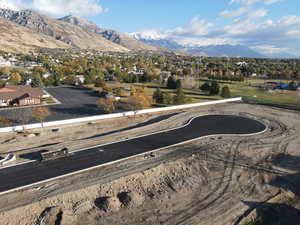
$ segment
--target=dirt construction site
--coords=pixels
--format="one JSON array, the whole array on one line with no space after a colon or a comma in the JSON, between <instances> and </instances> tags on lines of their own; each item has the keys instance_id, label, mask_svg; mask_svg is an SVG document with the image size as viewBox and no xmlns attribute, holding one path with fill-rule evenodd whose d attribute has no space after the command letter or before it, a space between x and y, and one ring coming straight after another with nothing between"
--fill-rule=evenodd
<instances>
[{"instance_id":1,"label":"dirt construction site","mask_svg":"<svg viewBox=\"0 0 300 225\"><path fill-rule=\"evenodd\" d=\"M238 115L257 119L269 127L264 133L248 136L222 135L206 137L186 143L135 157L78 174L44 183L6 194L0 196L0 225L177 225L245 225L250 224L285 225L295 225L300 223L300 112L271 107L238 103L231 103L214 106L194 108L188 110L116 119L86 124L69 125L55 129L48 128L22 133L0 134L0 153L4 155L11 152L17 155L17 159L20 163L33 158L36 153L43 151L52 151L67 146L70 151L121 140L181 126L195 116L213 114Z\"/></svg>"}]
</instances>

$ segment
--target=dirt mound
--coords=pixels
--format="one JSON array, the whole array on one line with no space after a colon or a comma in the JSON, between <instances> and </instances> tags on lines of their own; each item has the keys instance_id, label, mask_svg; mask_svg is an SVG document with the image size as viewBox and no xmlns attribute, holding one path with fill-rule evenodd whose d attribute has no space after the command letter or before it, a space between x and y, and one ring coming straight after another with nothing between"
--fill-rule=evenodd
<instances>
[{"instance_id":1,"label":"dirt mound","mask_svg":"<svg viewBox=\"0 0 300 225\"><path fill-rule=\"evenodd\" d=\"M122 204L119 199L120 198L114 197L99 197L101 198L97 198L94 203L95 203L95 206L101 210L103 210L105 212L114 212L119 211L122 205Z\"/></svg>"},{"instance_id":2,"label":"dirt mound","mask_svg":"<svg viewBox=\"0 0 300 225\"><path fill-rule=\"evenodd\" d=\"M61 225L62 215L63 217L63 212L60 208L56 207L47 207L40 215L37 220L36 223L36 225L46 225L50 224L57 225Z\"/></svg>"},{"instance_id":3,"label":"dirt mound","mask_svg":"<svg viewBox=\"0 0 300 225\"><path fill-rule=\"evenodd\" d=\"M122 204L122 207L128 208L132 208L137 207L143 204L146 198L142 193L134 192L121 192L120 194L119 192L117 196Z\"/></svg>"}]
</instances>

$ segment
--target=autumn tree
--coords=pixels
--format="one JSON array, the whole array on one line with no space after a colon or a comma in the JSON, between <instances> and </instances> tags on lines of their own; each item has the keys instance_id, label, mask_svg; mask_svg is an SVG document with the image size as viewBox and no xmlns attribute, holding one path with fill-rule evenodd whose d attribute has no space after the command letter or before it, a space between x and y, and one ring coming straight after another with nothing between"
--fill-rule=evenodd
<instances>
[{"instance_id":1,"label":"autumn tree","mask_svg":"<svg viewBox=\"0 0 300 225\"><path fill-rule=\"evenodd\" d=\"M130 96L127 100L126 102L129 109L130 110L135 112L135 115L137 111L143 109L143 106L139 99L140 98L138 98L135 96Z\"/></svg>"},{"instance_id":2,"label":"autumn tree","mask_svg":"<svg viewBox=\"0 0 300 225\"><path fill-rule=\"evenodd\" d=\"M39 108L35 108L32 114L32 116L36 119L41 123L42 127L44 127L44 122L46 118L50 115L50 113L48 109L49 108L41 107L37 107Z\"/></svg>"},{"instance_id":3,"label":"autumn tree","mask_svg":"<svg viewBox=\"0 0 300 225\"><path fill-rule=\"evenodd\" d=\"M23 130L25 130L25 125L29 123L30 119L32 118L33 110L32 108L17 108L12 110L11 109L11 114L15 121L16 121L22 125L23 126Z\"/></svg>"},{"instance_id":4,"label":"autumn tree","mask_svg":"<svg viewBox=\"0 0 300 225\"><path fill-rule=\"evenodd\" d=\"M152 97L147 96L146 92L145 94L145 88L143 87L139 87L141 88L137 88L135 93L131 93L134 94L130 96L127 100L127 104L131 110L136 112L136 111L141 109L150 107L154 102L153 101Z\"/></svg>"},{"instance_id":5,"label":"autumn tree","mask_svg":"<svg viewBox=\"0 0 300 225\"><path fill-rule=\"evenodd\" d=\"M13 72L10 76L10 80L12 84L17 85L22 81L22 75L21 77L20 73L16 72L14 74Z\"/></svg>"},{"instance_id":6,"label":"autumn tree","mask_svg":"<svg viewBox=\"0 0 300 225\"><path fill-rule=\"evenodd\" d=\"M116 103L117 103L115 99L113 98L109 98L105 99L101 98L98 102L98 107L103 110L107 113L112 113L116 111L117 107Z\"/></svg>"},{"instance_id":7,"label":"autumn tree","mask_svg":"<svg viewBox=\"0 0 300 225\"><path fill-rule=\"evenodd\" d=\"M3 116L0 116L0 125L5 126L7 126L11 125L12 122L7 118Z\"/></svg>"},{"instance_id":8,"label":"autumn tree","mask_svg":"<svg viewBox=\"0 0 300 225\"><path fill-rule=\"evenodd\" d=\"M11 69L8 67L1 67L0 70L0 75L8 75L9 74Z\"/></svg>"}]
</instances>

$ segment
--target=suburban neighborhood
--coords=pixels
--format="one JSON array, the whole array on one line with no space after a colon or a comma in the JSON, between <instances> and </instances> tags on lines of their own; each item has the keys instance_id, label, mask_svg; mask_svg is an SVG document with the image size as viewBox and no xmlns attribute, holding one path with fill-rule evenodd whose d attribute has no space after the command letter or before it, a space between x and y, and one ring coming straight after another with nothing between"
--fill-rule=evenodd
<instances>
[{"instance_id":1,"label":"suburban neighborhood","mask_svg":"<svg viewBox=\"0 0 300 225\"><path fill-rule=\"evenodd\" d=\"M0 225L298 225L300 220L300 16L299 0L273 0L161 1L39 0L0 0Z\"/></svg>"}]
</instances>

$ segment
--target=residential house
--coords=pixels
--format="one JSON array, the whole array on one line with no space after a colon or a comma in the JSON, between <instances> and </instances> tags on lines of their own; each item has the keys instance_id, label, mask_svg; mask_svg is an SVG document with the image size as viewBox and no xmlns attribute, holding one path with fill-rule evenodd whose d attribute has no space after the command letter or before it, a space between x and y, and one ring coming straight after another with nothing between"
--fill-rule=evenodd
<instances>
[{"instance_id":1,"label":"residential house","mask_svg":"<svg viewBox=\"0 0 300 225\"><path fill-rule=\"evenodd\" d=\"M84 84L85 80L85 79L84 75L76 75L75 78L75 85L78 86Z\"/></svg>"},{"instance_id":2,"label":"residential house","mask_svg":"<svg viewBox=\"0 0 300 225\"><path fill-rule=\"evenodd\" d=\"M0 57L0 67L11 67L12 65L10 61L6 60L1 56Z\"/></svg>"},{"instance_id":3,"label":"residential house","mask_svg":"<svg viewBox=\"0 0 300 225\"><path fill-rule=\"evenodd\" d=\"M43 90L40 88L32 88L31 86L25 85L21 85L17 86L6 84L4 87L0 88L0 107L13 106L11 105L20 106L33 105L37 105L42 103L43 94Z\"/></svg>"}]
</instances>

